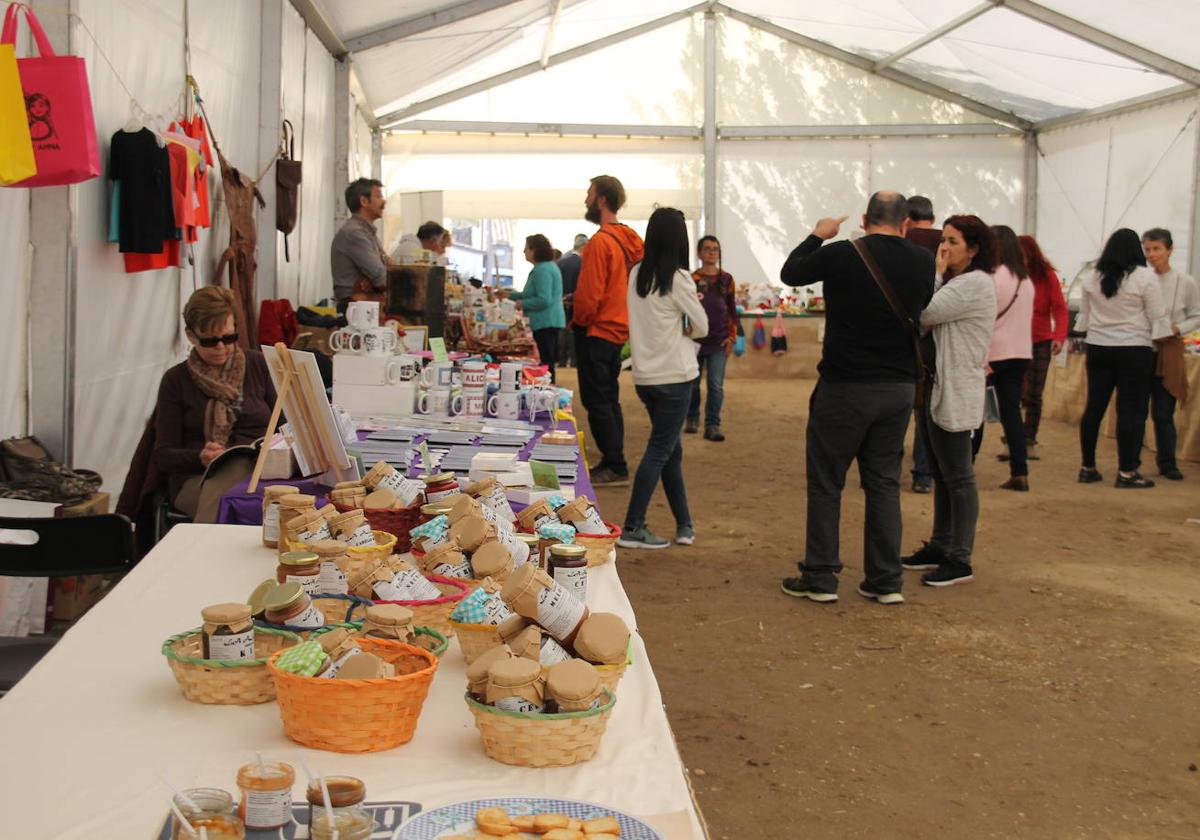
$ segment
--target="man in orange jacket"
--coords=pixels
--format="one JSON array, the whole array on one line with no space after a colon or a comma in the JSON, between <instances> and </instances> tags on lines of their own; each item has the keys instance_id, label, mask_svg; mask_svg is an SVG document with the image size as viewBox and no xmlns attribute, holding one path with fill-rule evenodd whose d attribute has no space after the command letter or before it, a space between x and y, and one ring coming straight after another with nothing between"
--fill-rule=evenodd
<instances>
[{"instance_id":1,"label":"man in orange jacket","mask_svg":"<svg viewBox=\"0 0 1200 840\"><path fill-rule=\"evenodd\" d=\"M643 257L643 242L636 232L618 221L617 214L625 202L625 191L620 181L612 176L602 175L591 179L585 203L585 219L601 227L588 242L581 255L581 266L574 298L572 325L575 336L580 397L587 412L593 439L602 456L600 462L589 470L593 485L625 485L629 483L628 467L624 455L624 424L619 398L619 378L622 348L629 336L627 301L627 288L630 269Z\"/></svg>"}]
</instances>

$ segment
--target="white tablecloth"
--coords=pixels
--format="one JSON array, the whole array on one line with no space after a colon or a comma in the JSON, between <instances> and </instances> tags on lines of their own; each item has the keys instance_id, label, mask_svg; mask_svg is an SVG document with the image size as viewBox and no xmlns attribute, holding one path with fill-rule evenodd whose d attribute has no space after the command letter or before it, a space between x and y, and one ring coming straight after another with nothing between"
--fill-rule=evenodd
<instances>
[{"instance_id":1,"label":"white tablecloth","mask_svg":"<svg viewBox=\"0 0 1200 840\"><path fill-rule=\"evenodd\" d=\"M594 801L637 815L654 825L668 840L700 840L703 833L642 640L634 634L634 661L620 684L619 697L597 755L589 762L567 768L533 769L510 767L487 758L464 700L465 664L455 640L447 650L425 703L415 737L408 745L377 754L346 755L303 748L285 737L275 702L252 706L210 706L184 700L159 649L166 637L198 625L202 606L246 598L258 582L274 574L275 553L261 545L258 527L180 525L57 645L46 658L0 702L0 786L5 807L3 836L14 838L154 838L164 819L170 795L159 778L164 775L179 787L214 786L236 793L235 772L259 750L268 758L292 762L301 757L315 773L356 775L366 782L369 800L419 801L425 809L469 798L505 795L549 796ZM591 570L588 600L592 610L615 612L636 627L631 607L612 563ZM297 764L296 800L302 800L304 780Z\"/></svg>"}]
</instances>

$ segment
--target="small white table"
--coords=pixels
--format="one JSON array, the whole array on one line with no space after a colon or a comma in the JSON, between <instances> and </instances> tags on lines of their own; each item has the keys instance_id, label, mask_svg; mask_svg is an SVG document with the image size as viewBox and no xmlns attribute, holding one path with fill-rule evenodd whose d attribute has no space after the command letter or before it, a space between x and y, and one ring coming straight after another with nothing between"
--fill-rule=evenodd
<instances>
[{"instance_id":1,"label":"small white table","mask_svg":"<svg viewBox=\"0 0 1200 840\"><path fill-rule=\"evenodd\" d=\"M465 700L465 664L456 640L452 640L436 674L413 741L396 749L362 756L305 749L284 736L277 705L219 706L188 703L183 697L159 648L167 637L199 625L202 606L245 599L258 582L274 575L275 552L262 546L258 527L180 524L42 660L0 703L0 786L5 804L4 836L15 838L110 838L126 840L154 839L167 814L169 793L159 778L164 775L180 788L210 786L236 793L236 771L260 750L266 758L297 764L300 757L315 773L353 775L365 780L369 801L402 800L420 802L425 810L465 799L511 795L545 796L598 802L643 818L670 840L701 840L705 835L641 638L633 634L633 662L620 683L618 700L596 757L567 768L528 769L503 765L486 757ZM634 628L637 624L613 562L590 571L588 600L591 610L618 613ZM296 801L303 801L305 780L297 765Z\"/></svg>"}]
</instances>

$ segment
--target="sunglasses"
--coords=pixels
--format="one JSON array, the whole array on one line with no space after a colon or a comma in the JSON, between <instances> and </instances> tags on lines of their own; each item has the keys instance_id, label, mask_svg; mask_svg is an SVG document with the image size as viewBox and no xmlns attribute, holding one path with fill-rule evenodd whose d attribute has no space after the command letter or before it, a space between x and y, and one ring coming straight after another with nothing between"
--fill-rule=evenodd
<instances>
[{"instance_id":1,"label":"sunglasses","mask_svg":"<svg viewBox=\"0 0 1200 840\"><path fill-rule=\"evenodd\" d=\"M238 333L234 332L227 335L208 337L195 336L198 344L202 347L210 349L215 347L219 344L231 345L236 344L239 338Z\"/></svg>"}]
</instances>

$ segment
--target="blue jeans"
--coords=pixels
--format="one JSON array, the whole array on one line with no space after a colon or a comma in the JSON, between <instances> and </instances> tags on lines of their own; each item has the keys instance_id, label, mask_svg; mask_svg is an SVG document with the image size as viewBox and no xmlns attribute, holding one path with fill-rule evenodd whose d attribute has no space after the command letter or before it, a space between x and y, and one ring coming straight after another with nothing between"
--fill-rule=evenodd
<instances>
[{"instance_id":1,"label":"blue jeans","mask_svg":"<svg viewBox=\"0 0 1200 840\"><path fill-rule=\"evenodd\" d=\"M700 384L707 370L707 400L705 406L705 420L704 424L706 428L720 428L724 392L723 387L727 362L727 358L722 349L712 354L699 356L700 374L693 382L694 387L690 401L688 419L698 422L700 417Z\"/></svg>"},{"instance_id":2,"label":"blue jeans","mask_svg":"<svg viewBox=\"0 0 1200 840\"><path fill-rule=\"evenodd\" d=\"M918 431L914 436L912 456L913 464L911 472L914 481L932 482L932 475L923 437Z\"/></svg>"},{"instance_id":3,"label":"blue jeans","mask_svg":"<svg viewBox=\"0 0 1200 840\"><path fill-rule=\"evenodd\" d=\"M680 438L693 391L693 381L658 385L635 385L636 393L647 409L651 423L650 438L635 474L624 526L626 531L644 527L647 508L660 478L670 507L678 526L692 525L688 508L682 468L683 452Z\"/></svg>"}]
</instances>

